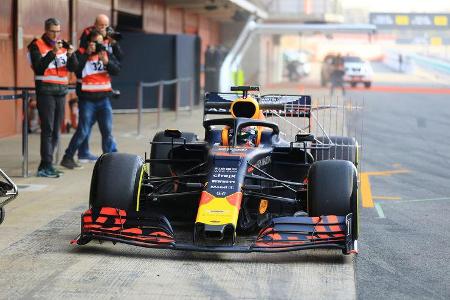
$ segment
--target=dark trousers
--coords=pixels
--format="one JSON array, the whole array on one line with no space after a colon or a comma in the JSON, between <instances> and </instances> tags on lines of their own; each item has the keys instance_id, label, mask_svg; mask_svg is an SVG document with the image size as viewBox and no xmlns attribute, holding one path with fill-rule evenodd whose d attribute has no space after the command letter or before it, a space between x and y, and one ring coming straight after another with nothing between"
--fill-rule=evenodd
<instances>
[{"instance_id":1,"label":"dark trousers","mask_svg":"<svg viewBox=\"0 0 450 300\"><path fill-rule=\"evenodd\" d=\"M61 125L64 119L65 101L65 95L37 95L37 107L41 123L41 144L40 146L41 162L39 169L46 168L52 166L54 151L59 142Z\"/></svg>"},{"instance_id":2,"label":"dark trousers","mask_svg":"<svg viewBox=\"0 0 450 300\"><path fill-rule=\"evenodd\" d=\"M117 148L116 143L112 135L112 127L113 119L111 103L108 97L99 100L91 101L79 98L79 121L77 129L72 138L65 152L65 156L72 158L78 149L79 153L79 157L84 143L88 142L92 127L97 120L102 138L102 147L103 153L117 152Z\"/></svg>"},{"instance_id":3,"label":"dark trousers","mask_svg":"<svg viewBox=\"0 0 450 300\"><path fill-rule=\"evenodd\" d=\"M345 71L344 71L340 69L335 69L331 74L330 80L331 82L331 87L330 92L331 96L333 96L335 88L336 88L340 87L342 90L342 94L345 95L344 79Z\"/></svg>"},{"instance_id":4,"label":"dark trousers","mask_svg":"<svg viewBox=\"0 0 450 300\"><path fill-rule=\"evenodd\" d=\"M330 95L333 96L334 94L334 90L337 88L341 88L342 90L342 95L345 95L345 91L344 82L342 81L332 81L331 84L330 91Z\"/></svg>"}]
</instances>

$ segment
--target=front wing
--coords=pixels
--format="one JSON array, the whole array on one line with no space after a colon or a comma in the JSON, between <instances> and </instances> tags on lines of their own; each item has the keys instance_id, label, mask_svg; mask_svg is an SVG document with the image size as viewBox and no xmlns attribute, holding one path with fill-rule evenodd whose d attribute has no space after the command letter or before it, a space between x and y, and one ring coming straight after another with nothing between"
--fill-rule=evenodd
<instances>
[{"instance_id":1,"label":"front wing","mask_svg":"<svg viewBox=\"0 0 450 300\"><path fill-rule=\"evenodd\" d=\"M357 253L356 244L352 237L351 229L352 219L352 214L345 216L334 216L334 215L315 217L298 216L273 218L268 226L262 229L253 241L248 245L222 246L199 246L194 244L178 243L170 224L164 216L144 216L133 213L129 214L124 210L106 207L97 210L90 209L81 215L81 234L70 243L74 244L83 245L94 239L135 245L150 248L163 248L177 250L208 252L239 252L243 253L254 252L282 252L316 248L337 248L342 250L344 254Z\"/></svg>"}]
</instances>

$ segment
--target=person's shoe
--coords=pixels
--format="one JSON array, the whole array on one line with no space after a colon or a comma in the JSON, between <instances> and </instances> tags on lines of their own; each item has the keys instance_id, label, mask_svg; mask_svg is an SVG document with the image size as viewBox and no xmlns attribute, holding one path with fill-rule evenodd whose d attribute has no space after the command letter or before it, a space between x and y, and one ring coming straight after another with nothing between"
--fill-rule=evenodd
<instances>
[{"instance_id":1,"label":"person's shoe","mask_svg":"<svg viewBox=\"0 0 450 300\"><path fill-rule=\"evenodd\" d=\"M61 162L61 166L62 166L69 169L80 169L83 167L77 163L74 159L65 155L62 160Z\"/></svg>"},{"instance_id":2,"label":"person's shoe","mask_svg":"<svg viewBox=\"0 0 450 300\"><path fill-rule=\"evenodd\" d=\"M95 163L99 157L90 153L86 156L78 156L78 161L81 163Z\"/></svg>"},{"instance_id":3,"label":"person's shoe","mask_svg":"<svg viewBox=\"0 0 450 300\"><path fill-rule=\"evenodd\" d=\"M41 168L43 169L39 169L37 173L37 177L55 178L59 178L60 177L58 173L52 171L51 169L47 168Z\"/></svg>"},{"instance_id":4,"label":"person's shoe","mask_svg":"<svg viewBox=\"0 0 450 300\"><path fill-rule=\"evenodd\" d=\"M59 174L57 175L61 175L65 173L64 172L58 169L57 169L53 166L52 165L49 169L53 172Z\"/></svg>"}]
</instances>

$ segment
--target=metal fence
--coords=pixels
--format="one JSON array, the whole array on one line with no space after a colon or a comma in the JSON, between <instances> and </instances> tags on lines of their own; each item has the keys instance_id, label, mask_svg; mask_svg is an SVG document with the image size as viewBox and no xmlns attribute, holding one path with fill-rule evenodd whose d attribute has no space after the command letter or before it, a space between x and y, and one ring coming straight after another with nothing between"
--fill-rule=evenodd
<instances>
[{"instance_id":1,"label":"metal fence","mask_svg":"<svg viewBox=\"0 0 450 300\"><path fill-rule=\"evenodd\" d=\"M0 101L11 101L22 100L22 111L23 115L22 126L22 176L27 178L28 174L28 114L28 104L31 96L36 95L31 91L34 91L34 88L26 87L0 87L0 91L4 91L19 92L18 94L8 95L0 95Z\"/></svg>"},{"instance_id":2,"label":"metal fence","mask_svg":"<svg viewBox=\"0 0 450 300\"><path fill-rule=\"evenodd\" d=\"M22 177L28 177L29 167L28 169L29 158L28 135L29 137L28 107L31 97L35 96L35 87L0 87L0 91L9 91L14 92L17 94L9 95L0 95L0 101L10 101L23 100L22 105L22 112L23 116L22 123ZM59 141L56 149L55 160L59 162L61 149L60 148L60 141ZM74 86L69 86L68 92L74 92L75 90Z\"/></svg>"},{"instance_id":3,"label":"metal fence","mask_svg":"<svg viewBox=\"0 0 450 300\"><path fill-rule=\"evenodd\" d=\"M137 107L138 113L137 130L137 134L140 135L142 127L143 100L143 89L145 88L158 87L157 98L157 109L156 128L160 127L161 119L161 113L163 105L164 93L164 86L175 84L176 86L175 106L174 108L176 115L176 119L178 119L178 114L180 106L180 99L181 95L180 88L180 83L185 82L189 82L189 105L188 107L190 112L192 112L194 96L194 79L190 78L181 78L170 80L163 80L155 82L138 82L137 89Z\"/></svg>"},{"instance_id":4,"label":"metal fence","mask_svg":"<svg viewBox=\"0 0 450 300\"><path fill-rule=\"evenodd\" d=\"M158 87L156 127L160 127L161 119L161 114L164 96L164 86L175 84L176 86L176 91L175 106L174 108L177 120L180 107L180 99L181 95L180 90L180 84L183 82L189 82L189 104L188 108L190 112L192 112L194 97L194 79L190 78L180 78L172 80L165 80L150 83L144 82L138 82L137 89L137 103L138 117L137 132L140 136L142 125L143 101L143 88ZM27 178L29 171L28 165L29 163L29 157L28 136L29 132L28 115L28 107L31 97L35 95L35 87L0 87L0 91L9 91L15 93L11 95L0 95L0 101L10 101L23 100L22 105L22 112L23 116L22 123L22 176ZM59 148L57 152L57 158L59 155ZM73 91L72 87L69 91Z\"/></svg>"}]
</instances>

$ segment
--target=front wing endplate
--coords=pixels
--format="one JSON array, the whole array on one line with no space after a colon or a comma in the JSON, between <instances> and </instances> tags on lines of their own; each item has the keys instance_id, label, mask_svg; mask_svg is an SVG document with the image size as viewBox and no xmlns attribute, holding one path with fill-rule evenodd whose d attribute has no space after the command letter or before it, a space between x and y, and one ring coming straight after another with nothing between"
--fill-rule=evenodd
<instances>
[{"instance_id":1,"label":"front wing endplate","mask_svg":"<svg viewBox=\"0 0 450 300\"><path fill-rule=\"evenodd\" d=\"M148 217L130 214L125 210L108 207L103 207L96 210L91 208L81 215L81 233L71 244L84 244L88 242L92 239L101 239L140 245L169 245L175 242L173 231L169 223L165 217L157 215Z\"/></svg>"}]
</instances>

